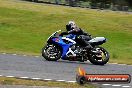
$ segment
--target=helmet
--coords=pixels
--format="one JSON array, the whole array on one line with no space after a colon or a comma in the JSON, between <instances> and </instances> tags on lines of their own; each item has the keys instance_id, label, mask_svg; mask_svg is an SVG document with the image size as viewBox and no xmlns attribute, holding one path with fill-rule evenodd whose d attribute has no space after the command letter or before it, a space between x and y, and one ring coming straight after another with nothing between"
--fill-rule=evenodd
<instances>
[{"instance_id":1,"label":"helmet","mask_svg":"<svg viewBox=\"0 0 132 88\"><path fill-rule=\"evenodd\" d=\"M73 30L76 26L75 22L73 21L69 21L67 25L66 26L67 31L69 31Z\"/></svg>"}]
</instances>

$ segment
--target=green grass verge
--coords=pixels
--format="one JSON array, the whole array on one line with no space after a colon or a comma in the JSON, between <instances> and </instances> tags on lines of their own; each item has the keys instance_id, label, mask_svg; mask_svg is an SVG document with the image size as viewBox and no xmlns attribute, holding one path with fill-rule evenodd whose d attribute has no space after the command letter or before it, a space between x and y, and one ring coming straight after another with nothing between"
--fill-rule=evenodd
<instances>
[{"instance_id":1,"label":"green grass verge","mask_svg":"<svg viewBox=\"0 0 132 88\"><path fill-rule=\"evenodd\" d=\"M83 86L76 83L72 83L60 82L46 81L32 80L19 79L13 78L0 77L0 85L19 85L34 86L46 86L50 87L65 88L94 88L96 87L90 84L83 85Z\"/></svg>"},{"instance_id":2,"label":"green grass verge","mask_svg":"<svg viewBox=\"0 0 132 88\"><path fill-rule=\"evenodd\" d=\"M23 54L41 55L41 49L46 42L46 39L55 31L60 29L65 30L65 24L70 20L74 20L81 28L95 36L103 36L107 38L108 42L107 43L103 45L110 53L111 59L110 57L110 62L116 62L121 63L132 64L132 14L124 13L120 12L106 11L101 11L86 9L69 7L44 4L38 4L30 2L24 2L16 0L0 0L0 52L17 53Z\"/></svg>"}]
</instances>

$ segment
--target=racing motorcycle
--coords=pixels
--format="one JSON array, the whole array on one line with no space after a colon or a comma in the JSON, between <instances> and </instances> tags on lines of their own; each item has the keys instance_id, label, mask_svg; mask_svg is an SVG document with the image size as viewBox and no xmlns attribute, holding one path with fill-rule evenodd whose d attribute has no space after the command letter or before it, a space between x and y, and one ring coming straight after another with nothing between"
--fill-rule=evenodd
<instances>
[{"instance_id":1,"label":"racing motorcycle","mask_svg":"<svg viewBox=\"0 0 132 88\"><path fill-rule=\"evenodd\" d=\"M102 65L106 64L109 60L109 54L107 50L102 47L98 46L101 45L107 41L107 39L103 37L98 37L92 38L88 41L89 43L92 47L93 48L88 51L85 47L80 46L78 43L76 43L75 39L76 35L72 34L70 34L66 36L60 36L59 33L61 30L55 32L47 39L47 43L42 49L42 55L46 60L51 61L56 61L60 59L65 60L74 61L78 61L83 62L88 60L93 64L98 65Z\"/></svg>"}]
</instances>

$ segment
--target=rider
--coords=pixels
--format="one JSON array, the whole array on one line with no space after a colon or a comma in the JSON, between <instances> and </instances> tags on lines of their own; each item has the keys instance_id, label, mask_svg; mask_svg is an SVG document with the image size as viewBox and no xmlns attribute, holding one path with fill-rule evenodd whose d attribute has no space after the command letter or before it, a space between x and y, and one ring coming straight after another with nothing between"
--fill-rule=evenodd
<instances>
[{"instance_id":1,"label":"rider","mask_svg":"<svg viewBox=\"0 0 132 88\"><path fill-rule=\"evenodd\" d=\"M86 46L84 47L88 50L91 49L91 45L88 43L88 39L89 41L91 39L90 35L91 36L90 34L86 33L80 28L76 25L74 21L69 21L67 25L66 26L66 30L68 31L64 32L63 32L59 35L61 36L65 35L72 34L76 35L75 41L79 44L83 46Z\"/></svg>"}]
</instances>

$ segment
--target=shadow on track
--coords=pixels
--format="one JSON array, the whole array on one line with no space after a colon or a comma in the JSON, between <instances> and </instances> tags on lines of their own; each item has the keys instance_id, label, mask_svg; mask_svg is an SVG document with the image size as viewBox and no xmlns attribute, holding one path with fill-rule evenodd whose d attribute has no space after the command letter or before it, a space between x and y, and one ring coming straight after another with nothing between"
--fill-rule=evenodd
<instances>
[{"instance_id":1,"label":"shadow on track","mask_svg":"<svg viewBox=\"0 0 132 88\"><path fill-rule=\"evenodd\" d=\"M48 62L59 63L65 63L69 64L73 63L71 64L84 65L88 65L99 66L103 66L101 65L95 65L91 63L88 61L83 62L75 61L62 60L54 61L48 61L43 58L42 57L42 61ZM105 65L104 64L104 66L105 66Z\"/></svg>"}]
</instances>

